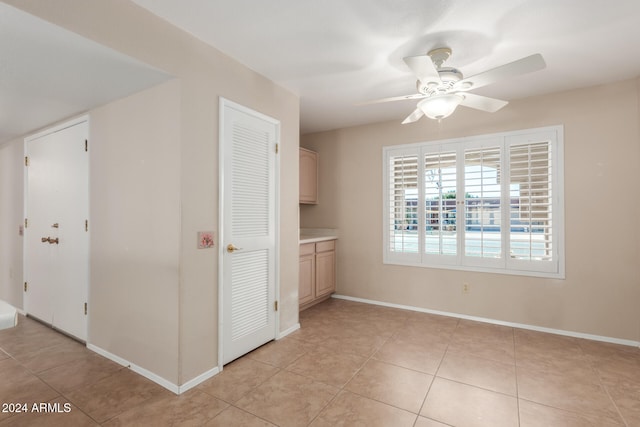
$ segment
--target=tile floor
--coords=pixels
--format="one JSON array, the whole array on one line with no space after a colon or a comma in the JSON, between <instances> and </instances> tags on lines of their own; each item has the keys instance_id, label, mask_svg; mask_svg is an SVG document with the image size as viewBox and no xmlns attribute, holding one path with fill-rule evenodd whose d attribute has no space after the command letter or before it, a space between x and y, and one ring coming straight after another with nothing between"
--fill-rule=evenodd
<instances>
[{"instance_id":1,"label":"tile floor","mask_svg":"<svg viewBox=\"0 0 640 427\"><path fill-rule=\"evenodd\" d=\"M19 327L0 331L0 403L50 402L64 409L66 403L71 412L14 414L0 411L0 426L239 426L412 426L421 427L452 426L640 426L640 349L333 299L301 313L301 329L280 341L272 342L226 366L223 372L178 397L152 382L92 352L77 343L29 319L21 318Z\"/></svg>"}]
</instances>

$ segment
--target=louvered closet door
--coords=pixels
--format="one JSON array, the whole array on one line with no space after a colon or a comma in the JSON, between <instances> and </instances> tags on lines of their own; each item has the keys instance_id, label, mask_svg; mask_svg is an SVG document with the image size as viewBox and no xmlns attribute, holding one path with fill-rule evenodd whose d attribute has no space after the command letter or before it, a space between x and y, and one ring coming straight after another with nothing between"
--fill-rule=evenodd
<instances>
[{"instance_id":1,"label":"louvered closet door","mask_svg":"<svg viewBox=\"0 0 640 427\"><path fill-rule=\"evenodd\" d=\"M228 101L221 100L222 127L221 156L223 160L222 232L223 286L223 342L222 357L225 364L275 338L276 332L275 312L276 238L276 147L279 125L277 121Z\"/></svg>"}]
</instances>

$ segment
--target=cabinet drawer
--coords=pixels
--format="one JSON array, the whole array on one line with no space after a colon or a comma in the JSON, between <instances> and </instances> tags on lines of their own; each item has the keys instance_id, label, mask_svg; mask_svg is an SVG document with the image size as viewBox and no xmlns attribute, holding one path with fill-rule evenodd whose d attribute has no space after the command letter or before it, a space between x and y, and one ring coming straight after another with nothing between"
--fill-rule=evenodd
<instances>
[{"instance_id":1,"label":"cabinet drawer","mask_svg":"<svg viewBox=\"0 0 640 427\"><path fill-rule=\"evenodd\" d=\"M316 252L322 252L331 251L335 250L335 240L332 240L328 241L316 242Z\"/></svg>"},{"instance_id":2,"label":"cabinet drawer","mask_svg":"<svg viewBox=\"0 0 640 427\"><path fill-rule=\"evenodd\" d=\"M316 243L307 243L305 244L301 244L299 250L299 254L300 256L307 255L313 255L315 252Z\"/></svg>"}]
</instances>

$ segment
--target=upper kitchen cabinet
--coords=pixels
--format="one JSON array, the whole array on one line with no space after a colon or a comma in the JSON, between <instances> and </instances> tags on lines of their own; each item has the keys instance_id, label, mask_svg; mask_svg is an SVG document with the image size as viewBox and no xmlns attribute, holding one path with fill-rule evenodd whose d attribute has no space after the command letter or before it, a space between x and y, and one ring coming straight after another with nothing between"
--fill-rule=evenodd
<instances>
[{"instance_id":1,"label":"upper kitchen cabinet","mask_svg":"<svg viewBox=\"0 0 640 427\"><path fill-rule=\"evenodd\" d=\"M318 204L318 153L300 147L299 152L299 203L304 204Z\"/></svg>"}]
</instances>

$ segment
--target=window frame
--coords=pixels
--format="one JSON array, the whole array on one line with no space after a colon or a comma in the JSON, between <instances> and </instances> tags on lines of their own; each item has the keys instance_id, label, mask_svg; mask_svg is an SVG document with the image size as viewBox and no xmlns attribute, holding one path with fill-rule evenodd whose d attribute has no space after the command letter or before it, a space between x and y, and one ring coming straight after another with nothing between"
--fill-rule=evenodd
<instances>
[{"instance_id":1,"label":"window frame","mask_svg":"<svg viewBox=\"0 0 640 427\"><path fill-rule=\"evenodd\" d=\"M387 264L529 276L565 279L564 192L564 126L557 125L545 127L465 137L398 145L383 146L383 263ZM509 255L511 244L511 177L510 173L511 147L548 141L551 160L548 167L551 177L551 227L551 261L527 260L517 259ZM484 146L496 146L500 146L500 228L501 256L497 258L476 257L465 255L466 211L465 196L465 151ZM427 219L426 221L425 155L456 152L456 255L429 254L425 251ZM391 221L392 215L391 188L392 182L390 161L399 155L418 156L417 184L418 254L391 250L392 240Z\"/></svg>"}]
</instances>

